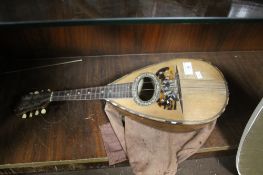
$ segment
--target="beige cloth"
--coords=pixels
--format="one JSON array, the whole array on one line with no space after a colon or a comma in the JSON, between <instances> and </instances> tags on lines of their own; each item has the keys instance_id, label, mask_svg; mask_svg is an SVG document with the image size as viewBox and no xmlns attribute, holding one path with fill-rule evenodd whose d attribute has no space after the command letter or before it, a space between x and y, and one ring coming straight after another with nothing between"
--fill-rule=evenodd
<instances>
[{"instance_id":1,"label":"beige cloth","mask_svg":"<svg viewBox=\"0 0 263 175\"><path fill-rule=\"evenodd\" d=\"M110 123L108 123L101 126L100 127L101 133L103 133L102 136L104 142L104 146L109 160L109 165L113 165L124 161L127 160L127 156L114 132L112 127Z\"/></svg>"},{"instance_id":2,"label":"beige cloth","mask_svg":"<svg viewBox=\"0 0 263 175\"><path fill-rule=\"evenodd\" d=\"M105 107L105 111L109 119L113 129L119 141L117 145L121 145L123 149L126 153L133 171L137 175L172 175L176 174L178 164L197 152L197 151L205 142L212 131L216 123L216 120L195 131L183 132L178 132L177 126L153 121L139 117L127 116L122 116L111 104L107 103ZM123 118L125 121L125 128L123 125ZM122 155L118 155L116 159L119 157L123 157ZM106 135L105 134L102 130L102 135ZM106 150L107 154L111 154ZM115 163L119 161L111 161ZM111 158L115 159L112 155Z\"/></svg>"}]
</instances>

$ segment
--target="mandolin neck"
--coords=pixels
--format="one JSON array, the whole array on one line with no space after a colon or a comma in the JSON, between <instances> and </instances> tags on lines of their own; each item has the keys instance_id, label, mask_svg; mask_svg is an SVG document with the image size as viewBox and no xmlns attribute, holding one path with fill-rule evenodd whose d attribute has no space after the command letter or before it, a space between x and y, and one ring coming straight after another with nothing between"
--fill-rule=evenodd
<instances>
[{"instance_id":1,"label":"mandolin neck","mask_svg":"<svg viewBox=\"0 0 263 175\"><path fill-rule=\"evenodd\" d=\"M53 91L52 95L51 96L50 101L56 101L75 100L92 100L101 99L120 98L131 98L132 96L132 83L126 83L124 84L112 84L105 86L78 89L61 91Z\"/></svg>"}]
</instances>

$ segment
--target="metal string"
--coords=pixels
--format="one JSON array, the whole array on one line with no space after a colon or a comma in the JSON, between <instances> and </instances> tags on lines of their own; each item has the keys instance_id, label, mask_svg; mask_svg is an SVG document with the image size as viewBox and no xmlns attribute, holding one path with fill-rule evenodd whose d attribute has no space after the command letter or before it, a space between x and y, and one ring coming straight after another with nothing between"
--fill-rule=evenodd
<instances>
[{"instance_id":1,"label":"metal string","mask_svg":"<svg viewBox=\"0 0 263 175\"><path fill-rule=\"evenodd\" d=\"M98 92L97 93L98 89L105 90L112 90L110 94L111 96L112 94L112 98L117 98L113 96L115 96L119 97L120 96L126 97L130 97L131 87L132 83L126 83L122 84L115 84L104 86L95 87L80 89L71 90L59 91L54 92L58 94L52 97L53 99L60 98L65 98L69 97L69 99L62 99L64 100L85 100L88 98L86 97L84 98L86 99L82 99L82 96L87 96L93 97L93 99L107 98L111 98L109 96L109 92L106 92L106 94L101 93L102 91ZM226 89L224 84L222 84L222 81L210 80L204 80L184 79L179 79L184 81L181 82L181 88L187 89L206 90L221 91ZM194 83L193 84L192 82L190 86L186 83L190 83L190 81L195 82L195 81L201 82L193 85ZM147 88L149 89L141 89L141 91L151 91L155 89L151 89ZM172 84L170 84L169 88L170 87L173 88L176 86ZM169 83L174 83L176 81L174 80L170 80ZM211 82L205 85L201 83L202 82ZM152 83L152 82L147 81L149 82L144 82L145 84ZM59 95L59 92L63 92L63 95ZM77 98L75 97L80 97L80 99L75 99ZM162 85L162 87L164 86L166 85ZM85 91L84 95L83 91ZM74 92L74 94L70 93Z\"/></svg>"}]
</instances>

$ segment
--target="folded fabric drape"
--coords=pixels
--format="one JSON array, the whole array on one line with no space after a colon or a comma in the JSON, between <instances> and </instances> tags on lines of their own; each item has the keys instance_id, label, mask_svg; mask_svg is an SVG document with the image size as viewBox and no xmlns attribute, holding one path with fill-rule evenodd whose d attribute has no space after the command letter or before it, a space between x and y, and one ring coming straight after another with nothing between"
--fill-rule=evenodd
<instances>
[{"instance_id":1,"label":"folded fabric drape","mask_svg":"<svg viewBox=\"0 0 263 175\"><path fill-rule=\"evenodd\" d=\"M160 123L146 119L126 115L124 116L110 104L108 102L105 107L105 111L110 121L111 125L107 124L100 126L107 154L109 158L109 162L111 165L126 160L125 152L135 175L172 175L176 174L178 165L180 163L198 151L198 150L205 142L211 133L216 123L216 120L204 125L199 129L185 132L179 132L175 130L175 125ZM125 126L122 124L124 120Z\"/></svg>"}]
</instances>

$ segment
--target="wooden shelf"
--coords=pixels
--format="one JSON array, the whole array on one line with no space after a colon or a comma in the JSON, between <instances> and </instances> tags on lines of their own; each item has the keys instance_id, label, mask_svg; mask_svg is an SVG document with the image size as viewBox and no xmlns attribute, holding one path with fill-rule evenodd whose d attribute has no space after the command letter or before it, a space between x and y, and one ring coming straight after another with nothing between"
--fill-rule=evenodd
<instances>
[{"instance_id":1,"label":"wooden shelf","mask_svg":"<svg viewBox=\"0 0 263 175\"><path fill-rule=\"evenodd\" d=\"M100 134L99 125L106 123L108 121L103 110L104 105L104 101L63 102L55 103L48 108L48 114L44 117L35 117L25 120L13 115L12 111L14 104L19 96L30 91L49 88L53 90L77 88L104 85L132 71L147 65L170 59L183 57L201 59L211 62L215 65L222 71L226 78L229 86L230 94L230 100L225 112L219 119L215 129L206 143L194 157L203 156L236 149L244 127L246 123L263 94L263 81L262 77L263 73L263 52L213 52L179 53L124 55L85 57L74 57L69 60L79 60L79 61L66 64L57 65L57 63L62 63L70 58L59 58L54 65L54 58L50 67L47 59L44 67L32 68L32 63L29 70L23 62L16 61L18 67L24 70L12 73L8 72L0 74L1 83L0 98L1 105L0 110L1 114L0 131L0 170L3 172L31 172L81 169L102 165L106 165L108 159L104 150L103 142ZM36 60L36 65L39 65Z\"/></svg>"}]
</instances>

